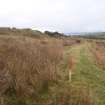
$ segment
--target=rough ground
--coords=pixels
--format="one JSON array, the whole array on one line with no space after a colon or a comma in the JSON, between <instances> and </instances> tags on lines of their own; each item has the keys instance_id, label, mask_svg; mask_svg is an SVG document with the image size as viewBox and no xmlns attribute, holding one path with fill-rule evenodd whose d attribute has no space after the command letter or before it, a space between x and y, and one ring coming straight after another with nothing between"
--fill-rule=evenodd
<instances>
[{"instance_id":1,"label":"rough ground","mask_svg":"<svg viewBox=\"0 0 105 105\"><path fill-rule=\"evenodd\" d=\"M90 44L86 42L85 44L78 45L74 46L71 48L66 48L66 50L65 55L68 56L71 52L73 57L74 56L76 60L75 70L74 71L72 77L72 84L74 84L78 86L79 85L84 85L88 88L91 95L94 102L94 105L105 105L105 71L100 68L95 64L93 55L92 54L89 49L90 46L91 48L91 44Z\"/></svg>"}]
</instances>

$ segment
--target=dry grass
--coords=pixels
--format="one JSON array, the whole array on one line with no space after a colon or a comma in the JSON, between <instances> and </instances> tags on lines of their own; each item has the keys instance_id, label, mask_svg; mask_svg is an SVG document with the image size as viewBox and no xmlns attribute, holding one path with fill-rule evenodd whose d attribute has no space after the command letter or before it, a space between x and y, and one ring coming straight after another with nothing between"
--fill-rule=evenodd
<instances>
[{"instance_id":1,"label":"dry grass","mask_svg":"<svg viewBox=\"0 0 105 105\"><path fill-rule=\"evenodd\" d=\"M96 63L101 67L104 69L105 69L105 43L103 42L97 42L93 44L91 50L96 59Z\"/></svg>"},{"instance_id":2,"label":"dry grass","mask_svg":"<svg viewBox=\"0 0 105 105\"><path fill-rule=\"evenodd\" d=\"M42 40L37 40L25 37L6 37L0 36L0 75L7 80L4 84L8 84L8 88L14 88L14 89L16 92L17 96L25 97L34 95L38 95L40 91L44 88L48 88L49 83L56 81L57 77L57 69L59 68L58 64L59 65L62 59L63 49L62 50L62 45L58 44L55 40L55 42L48 41L50 42L45 42L48 44L44 44L40 41ZM1 85L3 84L0 84L0 90L2 86ZM5 92L7 88L4 88Z\"/></svg>"},{"instance_id":3,"label":"dry grass","mask_svg":"<svg viewBox=\"0 0 105 105\"><path fill-rule=\"evenodd\" d=\"M64 86L62 87L61 85L61 89L57 92L57 105L92 105L93 103L91 99L91 92L86 88L84 86L80 87L75 87L75 85L70 85L72 86L69 85Z\"/></svg>"},{"instance_id":4,"label":"dry grass","mask_svg":"<svg viewBox=\"0 0 105 105\"><path fill-rule=\"evenodd\" d=\"M76 44L80 44L81 42L81 40L79 39L65 38L63 40L63 45L66 46L71 46Z\"/></svg>"},{"instance_id":5,"label":"dry grass","mask_svg":"<svg viewBox=\"0 0 105 105\"><path fill-rule=\"evenodd\" d=\"M65 85L65 81L58 83L59 77L60 66L61 66L63 59L63 47L62 40L55 39L55 38L50 39L46 38L42 39L37 39L29 37L21 36L2 36L1 34L0 39L0 94L6 96L4 96L6 105L39 105L37 104L42 105L43 102L46 105L91 105L89 93L84 90L82 91L83 87L79 89L75 87L70 87L69 85ZM69 64L72 68L73 63Z\"/></svg>"}]
</instances>

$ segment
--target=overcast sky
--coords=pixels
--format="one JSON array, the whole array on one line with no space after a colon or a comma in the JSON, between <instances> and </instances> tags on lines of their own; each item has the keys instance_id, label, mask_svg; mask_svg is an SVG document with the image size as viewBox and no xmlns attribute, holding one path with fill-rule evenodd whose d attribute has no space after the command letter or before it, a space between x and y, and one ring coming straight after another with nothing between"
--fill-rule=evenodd
<instances>
[{"instance_id":1,"label":"overcast sky","mask_svg":"<svg viewBox=\"0 0 105 105\"><path fill-rule=\"evenodd\" d=\"M70 32L86 32L101 31L105 31L105 0L0 0L0 26L4 27L8 26L13 27L24 28L28 28L26 27L42 30L49 30L63 32L69 33Z\"/></svg>"}]
</instances>

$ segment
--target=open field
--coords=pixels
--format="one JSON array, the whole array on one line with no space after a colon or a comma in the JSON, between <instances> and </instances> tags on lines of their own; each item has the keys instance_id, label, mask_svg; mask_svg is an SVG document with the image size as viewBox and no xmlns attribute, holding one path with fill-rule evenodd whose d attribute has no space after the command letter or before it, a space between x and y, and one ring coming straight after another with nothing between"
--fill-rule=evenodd
<instances>
[{"instance_id":1,"label":"open field","mask_svg":"<svg viewBox=\"0 0 105 105\"><path fill-rule=\"evenodd\" d=\"M34 33L29 30L15 30L17 29L12 30L8 29L10 30L6 32L2 31L0 34L0 101L1 105L105 105L105 72L104 67L105 69L105 53L104 55L105 46L104 41L98 40L89 40L77 38L66 37L62 35L59 37L58 33L53 37L48 35L44 33L40 33L39 31L34 32ZM36 34L40 34L39 36Z\"/></svg>"}]
</instances>

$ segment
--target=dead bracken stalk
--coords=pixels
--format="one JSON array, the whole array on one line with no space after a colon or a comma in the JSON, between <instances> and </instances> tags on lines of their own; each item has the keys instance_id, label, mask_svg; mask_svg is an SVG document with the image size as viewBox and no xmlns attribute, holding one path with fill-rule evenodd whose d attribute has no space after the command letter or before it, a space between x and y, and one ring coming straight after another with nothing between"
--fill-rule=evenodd
<instances>
[{"instance_id":1,"label":"dead bracken stalk","mask_svg":"<svg viewBox=\"0 0 105 105\"><path fill-rule=\"evenodd\" d=\"M74 70L75 66L75 62L76 64L75 59L74 57L70 55L69 58L68 62L69 72L69 80L71 83L72 74Z\"/></svg>"}]
</instances>

